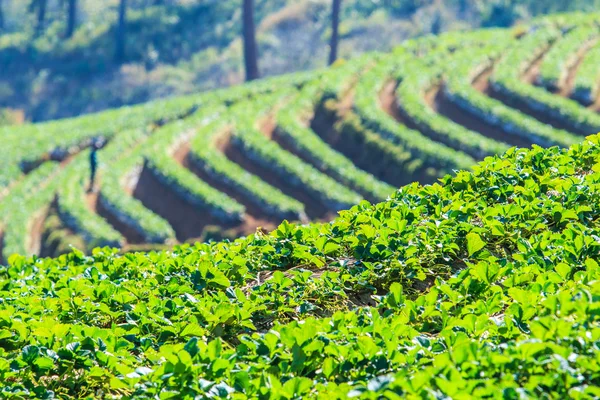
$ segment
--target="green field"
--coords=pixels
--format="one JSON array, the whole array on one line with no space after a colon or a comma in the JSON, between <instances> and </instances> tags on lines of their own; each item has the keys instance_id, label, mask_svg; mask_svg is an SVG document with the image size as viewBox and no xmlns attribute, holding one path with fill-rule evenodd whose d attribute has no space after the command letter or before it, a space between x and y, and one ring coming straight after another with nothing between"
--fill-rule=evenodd
<instances>
[{"instance_id":1,"label":"green field","mask_svg":"<svg viewBox=\"0 0 600 400\"><path fill-rule=\"evenodd\" d=\"M456 170L469 169L475 162L515 146L568 146L600 130L596 59L600 32L595 14L567 14L544 18L514 29L451 33L408 41L390 54L371 53L324 70L284 76L224 90L171 99L69 119L3 129L0 180L0 223L2 259L6 261L13 253L51 256L67 252L71 243L87 252L98 245L141 250L177 242L240 237L258 229L272 230L282 221L325 221L362 200L376 202L387 199L397 187L415 181L427 184ZM101 169L96 192L87 194L89 143L100 138L108 144L99 152Z\"/></svg>"},{"instance_id":2,"label":"green field","mask_svg":"<svg viewBox=\"0 0 600 400\"><path fill-rule=\"evenodd\" d=\"M600 142L599 83L600 14L566 14L547 17L513 28L451 33L408 41L388 54L372 53L316 71L264 80L241 86L68 119L1 130L0 215L0 295L0 398L137 398L146 399L245 398L282 399L307 398L497 398L600 398ZM89 145L100 137L107 143L99 153L101 165L96 191L87 193Z\"/></svg>"}]
</instances>

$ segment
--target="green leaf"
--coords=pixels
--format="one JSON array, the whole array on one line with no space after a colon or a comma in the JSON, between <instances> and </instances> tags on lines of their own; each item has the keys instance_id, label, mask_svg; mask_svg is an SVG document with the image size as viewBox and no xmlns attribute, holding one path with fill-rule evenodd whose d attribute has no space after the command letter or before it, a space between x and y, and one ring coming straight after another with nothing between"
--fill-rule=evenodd
<instances>
[{"instance_id":1,"label":"green leaf","mask_svg":"<svg viewBox=\"0 0 600 400\"><path fill-rule=\"evenodd\" d=\"M467 242L467 248L469 256L471 256L480 250L484 248L486 244L477 233L472 232L466 235Z\"/></svg>"}]
</instances>

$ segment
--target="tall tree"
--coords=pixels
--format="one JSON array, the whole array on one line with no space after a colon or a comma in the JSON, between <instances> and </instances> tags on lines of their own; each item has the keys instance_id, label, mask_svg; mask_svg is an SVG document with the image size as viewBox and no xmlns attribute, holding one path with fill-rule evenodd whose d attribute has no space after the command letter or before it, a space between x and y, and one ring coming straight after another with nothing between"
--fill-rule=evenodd
<instances>
[{"instance_id":1,"label":"tall tree","mask_svg":"<svg viewBox=\"0 0 600 400\"><path fill-rule=\"evenodd\" d=\"M120 0L119 7L119 11L118 24L116 38L116 47L115 58L117 62L122 62L125 58L126 37L127 11L127 0Z\"/></svg>"},{"instance_id":2,"label":"tall tree","mask_svg":"<svg viewBox=\"0 0 600 400\"><path fill-rule=\"evenodd\" d=\"M30 12L35 12L37 21L35 29L35 35L38 36L44 32L46 16L47 0L32 0L29 4L28 8Z\"/></svg>"},{"instance_id":3,"label":"tall tree","mask_svg":"<svg viewBox=\"0 0 600 400\"><path fill-rule=\"evenodd\" d=\"M329 65L333 64L337 60L338 56L339 32L340 15L341 3L342 0L333 0L332 9L332 15L331 19L332 23L332 31L330 44L330 48Z\"/></svg>"},{"instance_id":4,"label":"tall tree","mask_svg":"<svg viewBox=\"0 0 600 400\"><path fill-rule=\"evenodd\" d=\"M77 21L77 0L68 0L68 5L67 24L66 37L68 38L72 37L73 33L74 33Z\"/></svg>"},{"instance_id":5,"label":"tall tree","mask_svg":"<svg viewBox=\"0 0 600 400\"><path fill-rule=\"evenodd\" d=\"M4 10L3 6L3 2L4 1L0 0L0 31L3 30L4 30L5 25Z\"/></svg>"},{"instance_id":6,"label":"tall tree","mask_svg":"<svg viewBox=\"0 0 600 400\"><path fill-rule=\"evenodd\" d=\"M259 78L258 57L258 52L256 38L254 16L254 0L243 0L243 28L244 50L244 55L246 75L246 81L251 81Z\"/></svg>"}]
</instances>

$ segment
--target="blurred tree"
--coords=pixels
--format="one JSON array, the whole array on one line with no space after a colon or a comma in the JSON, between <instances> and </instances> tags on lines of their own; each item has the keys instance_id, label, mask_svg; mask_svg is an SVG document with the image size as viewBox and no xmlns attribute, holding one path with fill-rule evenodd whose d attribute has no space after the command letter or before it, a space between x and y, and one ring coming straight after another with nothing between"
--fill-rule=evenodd
<instances>
[{"instance_id":1,"label":"blurred tree","mask_svg":"<svg viewBox=\"0 0 600 400\"><path fill-rule=\"evenodd\" d=\"M118 19L118 23L116 37L116 46L115 59L117 63L123 62L125 58L126 36L126 28L127 21L126 17L127 7L127 0L120 0L119 6Z\"/></svg>"},{"instance_id":2,"label":"blurred tree","mask_svg":"<svg viewBox=\"0 0 600 400\"><path fill-rule=\"evenodd\" d=\"M254 17L254 0L243 0L243 31L244 51L244 55L246 75L246 81L251 81L259 78L258 57L258 51L257 47Z\"/></svg>"},{"instance_id":3,"label":"blurred tree","mask_svg":"<svg viewBox=\"0 0 600 400\"><path fill-rule=\"evenodd\" d=\"M72 37L73 33L74 33L77 21L77 0L68 0L68 5L67 24L66 37L68 38Z\"/></svg>"},{"instance_id":4,"label":"blurred tree","mask_svg":"<svg viewBox=\"0 0 600 400\"><path fill-rule=\"evenodd\" d=\"M329 65L333 64L337 60L338 56L339 32L341 0L333 0L332 7L332 14L331 18L332 26L332 31L330 44L330 48Z\"/></svg>"},{"instance_id":5,"label":"blurred tree","mask_svg":"<svg viewBox=\"0 0 600 400\"><path fill-rule=\"evenodd\" d=\"M32 0L29 4L28 11L32 13L36 13L37 17L37 21L35 29L35 36L39 36L43 33L45 26L46 13L47 5L47 0Z\"/></svg>"},{"instance_id":6,"label":"blurred tree","mask_svg":"<svg viewBox=\"0 0 600 400\"><path fill-rule=\"evenodd\" d=\"M3 5L3 1L1 0L0 1L0 30L4 30L5 26L5 22Z\"/></svg>"}]
</instances>

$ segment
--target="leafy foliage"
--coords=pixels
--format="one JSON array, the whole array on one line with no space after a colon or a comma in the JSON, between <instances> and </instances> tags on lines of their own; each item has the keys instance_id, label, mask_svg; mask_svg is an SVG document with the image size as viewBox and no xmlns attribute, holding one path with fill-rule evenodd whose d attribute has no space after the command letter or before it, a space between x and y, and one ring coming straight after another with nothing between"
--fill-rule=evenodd
<instances>
[{"instance_id":1,"label":"leafy foliage","mask_svg":"<svg viewBox=\"0 0 600 400\"><path fill-rule=\"evenodd\" d=\"M179 246L172 251L119 255L107 248L97 249L91 257L77 251L54 260L11 256L10 265L0 269L0 373L3 397L74 398L98 395L142 398L249 397L272 398L316 397L419 398L460 397L597 397L600 380L598 287L600 250L599 230L600 136L592 136L568 149L510 149L503 157L489 157L470 172L460 172L430 186L408 185L381 204L360 203L329 224L298 226L284 222L271 234L260 233L232 242Z\"/></svg>"}]
</instances>

